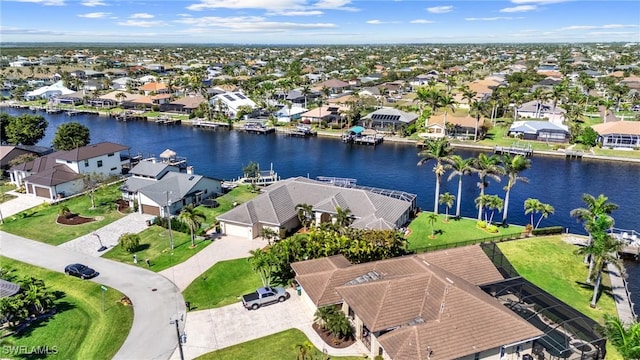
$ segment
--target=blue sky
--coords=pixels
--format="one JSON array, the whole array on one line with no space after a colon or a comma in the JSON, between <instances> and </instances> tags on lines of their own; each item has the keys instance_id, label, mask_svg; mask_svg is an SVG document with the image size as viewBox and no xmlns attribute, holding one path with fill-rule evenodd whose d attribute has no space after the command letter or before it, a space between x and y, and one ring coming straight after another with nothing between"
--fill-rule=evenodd
<instances>
[{"instance_id":1,"label":"blue sky","mask_svg":"<svg viewBox=\"0 0 640 360\"><path fill-rule=\"evenodd\" d=\"M382 44L405 43L464 43L583 42L640 42L640 1L514 0L476 1L345 0L177 0L122 1L118 0L2 0L0 7L0 39L4 42L88 42L280 44Z\"/></svg>"}]
</instances>

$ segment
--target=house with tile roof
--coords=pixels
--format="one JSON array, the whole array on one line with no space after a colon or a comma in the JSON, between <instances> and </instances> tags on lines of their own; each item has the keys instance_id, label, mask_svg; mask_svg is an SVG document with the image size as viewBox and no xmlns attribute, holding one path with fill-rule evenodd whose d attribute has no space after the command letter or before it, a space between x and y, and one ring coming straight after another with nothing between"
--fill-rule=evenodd
<instances>
[{"instance_id":1,"label":"house with tile roof","mask_svg":"<svg viewBox=\"0 0 640 360\"><path fill-rule=\"evenodd\" d=\"M130 170L131 175L120 188L123 199L127 200L132 207L137 201L139 213L165 217L178 214L184 206L191 204L196 206L206 199L219 196L222 192L221 180L211 178L194 174L192 168L187 168L187 173L181 172L179 167L173 166L165 162L160 162L153 159L142 161Z\"/></svg>"},{"instance_id":2,"label":"house with tile roof","mask_svg":"<svg viewBox=\"0 0 640 360\"><path fill-rule=\"evenodd\" d=\"M568 127L565 125L561 125L546 121L516 121L511 126L507 135L526 140L534 140L550 142L568 142L570 138L570 133Z\"/></svg>"},{"instance_id":3,"label":"house with tile roof","mask_svg":"<svg viewBox=\"0 0 640 360\"><path fill-rule=\"evenodd\" d=\"M550 101L544 102L533 100L520 105L516 110L518 118L527 119L545 119L558 124L562 124L565 118L566 110L554 104Z\"/></svg>"},{"instance_id":4,"label":"house with tile roof","mask_svg":"<svg viewBox=\"0 0 640 360\"><path fill-rule=\"evenodd\" d=\"M352 264L342 255L291 263L303 299L314 308L329 306L339 307L348 317L353 328L356 339L365 345L371 357L380 355L384 359L402 360L431 359L505 359L532 353L533 342L543 336L543 332L503 305L498 300L482 290L479 285L494 283L505 280L480 247L476 245L358 264Z\"/></svg>"},{"instance_id":5,"label":"house with tile roof","mask_svg":"<svg viewBox=\"0 0 640 360\"><path fill-rule=\"evenodd\" d=\"M81 192L84 187L84 175L99 174L106 176L116 176L122 174L123 165L129 164L128 146L107 142L93 144L67 151L58 151L39 157L35 160L14 166L10 170L11 182L19 187L24 186L27 194L48 199L55 199L61 196L68 196Z\"/></svg>"},{"instance_id":6,"label":"house with tile roof","mask_svg":"<svg viewBox=\"0 0 640 360\"><path fill-rule=\"evenodd\" d=\"M598 141L604 147L612 148L635 149L640 148L640 122L634 121L617 121L615 122L609 122L593 125L592 128L599 134Z\"/></svg>"},{"instance_id":7,"label":"house with tile roof","mask_svg":"<svg viewBox=\"0 0 640 360\"><path fill-rule=\"evenodd\" d=\"M314 225L329 222L335 222L338 213L337 209L349 209L352 217L351 227L365 229L378 229L383 230L400 228L408 222L415 211L417 204L415 195L402 192L382 189L351 187L345 187L301 177L297 177L280 181L265 188L262 194L247 202L239 205L231 210L217 217L223 233L250 239L257 238L264 228L269 228L277 232L288 232L300 226L297 208L297 204L307 204L312 206Z\"/></svg>"},{"instance_id":8,"label":"house with tile roof","mask_svg":"<svg viewBox=\"0 0 640 360\"><path fill-rule=\"evenodd\" d=\"M210 100L210 104L218 111L224 111L229 117L234 118L236 117L241 107L248 107L252 109L256 109L257 107L256 103L241 92L237 91L235 92L226 92L216 95Z\"/></svg>"}]
</instances>

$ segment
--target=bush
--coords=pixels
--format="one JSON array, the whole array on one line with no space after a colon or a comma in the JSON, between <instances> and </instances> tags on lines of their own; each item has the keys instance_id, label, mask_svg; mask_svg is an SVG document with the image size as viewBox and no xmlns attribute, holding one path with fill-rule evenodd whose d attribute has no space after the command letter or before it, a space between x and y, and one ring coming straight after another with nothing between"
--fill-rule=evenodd
<instances>
[{"instance_id":1,"label":"bush","mask_svg":"<svg viewBox=\"0 0 640 360\"><path fill-rule=\"evenodd\" d=\"M487 226L486 227L486 231L487 231L491 233L498 233L499 231L497 226L495 225L489 225Z\"/></svg>"},{"instance_id":2,"label":"bush","mask_svg":"<svg viewBox=\"0 0 640 360\"><path fill-rule=\"evenodd\" d=\"M186 234L190 234L190 231L187 225L176 218L174 217L175 218L171 218L171 227L172 231L174 231L181 232ZM166 229L168 228L168 224L166 218L162 217L155 217L153 224L156 225L160 226Z\"/></svg>"},{"instance_id":3,"label":"bush","mask_svg":"<svg viewBox=\"0 0 640 360\"><path fill-rule=\"evenodd\" d=\"M535 236L543 235L547 235L562 234L564 229L562 226L554 226L552 227L547 227L543 228L535 229L532 230L532 235L537 235Z\"/></svg>"},{"instance_id":4,"label":"bush","mask_svg":"<svg viewBox=\"0 0 640 360\"><path fill-rule=\"evenodd\" d=\"M477 227L482 228L483 228L483 229L487 227L487 225L485 221L477 221L476 224Z\"/></svg>"},{"instance_id":5,"label":"bush","mask_svg":"<svg viewBox=\"0 0 640 360\"><path fill-rule=\"evenodd\" d=\"M140 237L138 234L128 233L123 233L119 238L118 242L121 247L126 251L130 253L134 253L138 250L140 243Z\"/></svg>"}]
</instances>

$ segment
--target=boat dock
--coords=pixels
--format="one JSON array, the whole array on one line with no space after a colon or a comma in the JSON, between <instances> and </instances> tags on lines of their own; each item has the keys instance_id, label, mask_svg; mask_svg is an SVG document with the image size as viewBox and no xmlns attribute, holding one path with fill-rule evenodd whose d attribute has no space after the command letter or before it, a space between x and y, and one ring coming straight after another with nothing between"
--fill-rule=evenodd
<instances>
[{"instance_id":1,"label":"boat dock","mask_svg":"<svg viewBox=\"0 0 640 360\"><path fill-rule=\"evenodd\" d=\"M580 159L582 158L584 153L581 151L565 150L565 158L572 159Z\"/></svg>"},{"instance_id":2,"label":"boat dock","mask_svg":"<svg viewBox=\"0 0 640 360\"><path fill-rule=\"evenodd\" d=\"M287 136L298 137L306 137L317 136L317 132L306 126L297 126L294 128L292 128L284 130L284 134Z\"/></svg>"},{"instance_id":3,"label":"boat dock","mask_svg":"<svg viewBox=\"0 0 640 360\"><path fill-rule=\"evenodd\" d=\"M66 115L71 117L72 116L82 115L84 114L97 115L98 113L97 111L79 110L67 110L66 113Z\"/></svg>"},{"instance_id":4,"label":"boat dock","mask_svg":"<svg viewBox=\"0 0 640 360\"><path fill-rule=\"evenodd\" d=\"M517 155L521 155L527 157L533 156L533 148L529 145L521 145L515 144L508 147L496 146L493 147L493 152L500 155L504 154Z\"/></svg>"},{"instance_id":5,"label":"boat dock","mask_svg":"<svg viewBox=\"0 0 640 360\"><path fill-rule=\"evenodd\" d=\"M248 123L243 126L242 130L248 133L264 135L274 133L275 131L275 127L268 127L262 124L258 123Z\"/></svg>"},{"instance_id":6,"label":"boat dock","mask_svg":"<svg viewBox=\"0 0 640 360\"><path fill-rule=\"evenodd\" d=\"M181 120L179 119L175 119L170 117L164 116L160 116L162 117L158 117L155 121L156 124L161 125L177 125L181 124Z\"/></svg>"},{"instance_id":7,"label":"boat dock","mask_svg":"<svg viewBox=\"0 0 640 360\"><path fill-rule=\"evenodd\" d=\"M117 114L112 115L116 120L121 121L125 121L143 120L147 121L147 117L139 113L134 112L130 111L125 111L125 112Z\"/></svg>"},{"instance_id":8,"label":"boat dock","mask_svg":"<svg viewBox=\"0 0 640 360\"><path fill-rule=\"evenodd\" d=\"M193 120L191 123L192 126L196 128L213 129L215 129L219 127L229 127L229 123L200 120Z\"/></svg>"},{"instance_id":9,"label":"boat dock","mask_svg":"<svg viewBox=\"0 0 640 360\"><path fill-rule=\"evenodd\" d=\"M361 135L345 134L342 139L344 143L351 143L361 145L370 145L375 146L382 143L384 139L384 137L380 135Z\"/></svg>"}]
</instances>

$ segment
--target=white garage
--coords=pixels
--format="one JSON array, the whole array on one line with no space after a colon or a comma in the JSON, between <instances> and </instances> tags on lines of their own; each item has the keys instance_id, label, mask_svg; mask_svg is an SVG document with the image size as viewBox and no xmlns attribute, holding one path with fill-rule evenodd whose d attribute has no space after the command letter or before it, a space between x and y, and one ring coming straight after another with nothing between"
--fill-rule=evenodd
<instances>
[{"instance_id":1,"label":"white garage","mask_svg":"<svg viewBox=\"0 0 640 360\"><path fill-rule=\"evenodd\" d=\"M233 236L244 238L251 240L258 236L259 234L254 235L253 229L251 225L235 224L230 223L226 222L221 222L220 224L222 233Z\"/></svg>"}]
</instances>

